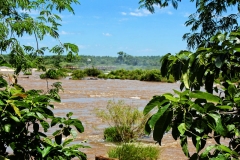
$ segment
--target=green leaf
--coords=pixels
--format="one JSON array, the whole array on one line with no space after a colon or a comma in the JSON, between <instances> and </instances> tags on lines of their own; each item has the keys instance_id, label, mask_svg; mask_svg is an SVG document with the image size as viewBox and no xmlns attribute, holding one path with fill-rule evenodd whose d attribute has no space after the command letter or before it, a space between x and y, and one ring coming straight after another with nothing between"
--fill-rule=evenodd
<instances>
[{"instance_id":1,"label":"green leaf","mask_svg":"<svg viewBox=\"0 0 240 160\"><path fill-rule=\"evenodd\" d=\"M4 127L5 132L9 133L11 128L11 124L5 124Z\"/></svg>"},{"instance_id":2,"label":"green leaf","mask_svg":"<svg viewBox=\"0 0 240 160\"><path fill-rule=\"evenodd\" d=\"M197 104L193 104L189 107L192 108L193 108L200 113L205 113L205 111L202 107Z\"/></svg>"},{"instance_id":3,"label":"green leaf","mask_svg":"<svg viewBox=\"0 0 240 160\"><path fill-rule=\"evenodd\" d=\"M45 118L41 113L37 112L36 113L36 114L39 120L43 120Z\"/></svg>"},{"instance_id":4,"label":"green leaf","mask_svg":"<svg viewBox=\"0 0 240 160\"><path fill-rule=\"evenodd\" d=\"M78 131L79 132L81 133L84 132L84 128L81 121L77 119L75 119L73 124L76 128Z\"/></svg>"},{"instance_id":5,"label":"green leaf","mask_svg":"<svg viewBox=\"0 0 240 160\"><path fill-rule=\"evenodd\" d=\"M230 84L229 83L228 92L232 99L233 97L234 99L234 97L236 93L236 87L234 85Z\"/></svg>"},{"instance_id":6,"label":"green leaf","mask_svg":"<svg viewBox=\"0 0 240 160\"><path fill-rule=\"evenodd\" d=\"M184 134L186 130L186 126L185 123L181 123L178 127L178 129L181 135L185 135Z\"/></svg>"},{"instance_id":7,"label":"green leaf","mask_svg":"<svg viewBox=\"0 0 240 160\"><path fill-rule=\"evenodd\" d=\"M43 149L41 153L42 153L42 156L43 158L47 156L48 154L48 152L49 154L52 147L51 146L47 146L47 147Z\"/></svg>"},{"instance_id":8,"label":"green leaf","mask_svg":"<svg viewBox=\"0 0 240 160\"><path fill-rule=\"evenodd\" d=\"M56 124L61 122L61 118L60 117L56 117L52 119L51 123L51 127L55 126Z\"/></svg>"},{"instance_id":9,"label":"green leaf","mask_svg":"<svg viewBox=\"0 0 240 160\"><path fill-rule=\"evenodd\" d=\"M58 145L61 145L62 141L62 134L57 135L55 136L55 140Z\"/></svg>"},{"instance_id":10,"label":"green leaf","mask_svg":"<svg viewBox=\"0 0 240 160\"><path fill-rule=\"evenodd\" d=\"M149 113L152 109L158 106L160 106L169 101L163 96L154 96L148 103L145 107L143 111L144 116L145 115Z\"/></svg>"},{"instance_id":11,"label":"green leaf","mask_svg":"<svg viewBox=\"0 0 240 160\"><path fill-rule=\"evenodd\" d=\"M153 135L154 140L158 142L161 146L161 141L165 132L167 128L170 124L173 116L173 111L169 111L169 110L165 112L164 112L162 116L158 119L154 126Z\"/></svg>"},{"instance_id":12,"label":"green leaf","mask_svg":"<svg viewBox=\"0 0 240 160\"><path fill-rule=\"evenodd\" d=\"M188 72L187 72L183 74L183 82L186 88L189 89L190 88L189 85L189 77Z\"/></svg>"},{"instance_id":13,"label":"green leaf","mask_svg":"<svg viewBox=\"0 0 240 160\"><path fill-rule=\"evenodd\" d=\"M169 107L171 105L169 102L168 104L164 106L159 108L158 112L154 114L151 118L149 122L150 127L153 128L154 128L154 127L156 123L159 119Z\"/></svg>"},{"instance_id":14,"label":"green leaf","mask_svg":"<svg viewBox=\"0 0 240 160\"><path fill-rule=\"evenodd\" d=\"M62 146L66 146L67 145L73 141L73 139L67 139L63 142Z\"/></svg>"},{"instance_id":15,"label":"green leaf","mask_svg":"<svg viewBox=\"0 0 240 160\"><path fill-rule=\"evenodd\" d=\"M60 130L55 131L52 135L54 136L58 135L63 131Z\"/></svg>"},{"instance_id":16,"label":"green leaf","mask_svg":"<svg viewBox=\"0 0 240 160\"><path fill-rule=\"evenodd\" d=\"M204 99L210 102L214 102L217 103L221 101L221 98L217 96L210 93L199 91L194 91L189 93L191 94L189 95L191 98L195 98Z\"/></svg>"},{"instance_id":17,"label":"green leaf","mask_svg":"<svg viewBox=\"0 0 240 160\"><path fill-rule=\"evenodd\" d=\"M68 114L66 115L68 118L72 116L74 114L72 112L68 112L70 113L66 113Z\"/></svg>"},{"instance_id":18,"label":"green leaf","mask_svg":"<svg viewBox=\"0 0 240 160\"><path fill-rule=\"evenodd\" d=\"M150 128L149 122L152 116L148 119L148 120L145 125L145 133L148 135L150 135L151 131L151 126Z\"/></svg>"},{"instance_id":19,"label":"green leaf","mask_svg":"<svg viewBox=\"0 0 240 160\"><path fill-rule=\"evenodd\" d=\"M16 107L14 103L10 103L10 104L13 108L16 114L20 117L21 117L21 115L20 110Z\"/></svg>"},{"instance_id":20,"label":"green leaf","mask_svg":"<svg viewBox=\"0 0 240 160\"><path fill-rule=\"evenodd\" d=\"M230 155L234 155L238 157L239 157L239 155L236 151L232 150L228 147L224 145L218 145L218 149L222 150L222 151L232 154Z\"/></svg>"},{"instance_id":21,"label":"green leaf","mask_svg":"<svg viewBox=\"0 0 240 160\"><path fill-rule=\"evenodd\" d=\"M16 122L20 122L21 121L17 118L19 117L14 116L10 113L8 113L11 119L12 119Z\"/></svg>"},{"instance_id":22,"label":"green leaf","mask_svg":"<svg viewBox=\"0 0 240 160\"><path fill-rule=\"evenodd\" d=\"M226 136L227 135L227 131L223 126L221 120L221 116L217 114L210 113L206 114L215 120L213 121L216 123L212 123L210 119L208 119L208 123L209 127L216 131L216 132L222 136Z\"/></svg>"},{"instance_id":23,"label":"green leaf","mask_svg":"<svg viewBox=\"0 0 240 160\"><path fill-rule=\"evenodd\" d=\"M213 148L216 148L216 145L211 145L213 146L208 146L200 156L200 158L207 158L208 155Z\"/></svg>"},{"instance_id":24,"label":"green leaf","mask_svg":"<svg viewBox=\"0 0 240 160\"><path fill-rule=\"evenodd\" d=\"M228 110L232 110L233 108L231 106L225 105L217 105L216 107L220 109Z\"/></svg>"},{"instance_id":25,"label":"green leaf","mask_svg":"<svg viewBox=\"0 0 240 160\"><path fill-rule=\"evenodd\" d=\"M49 127L49 124L45 121L40 121L40 123L44 129L44 132L48 132L47 131Z\"/></svg>"},{"instance_id":26,"label":"green leaf","mask_svg":"<svg viewBox=\"0 0 240 160\"><path fill-rule=\"evenodd\" d=\"M219 55L216 59L215 64L215 65L217 68L221 68L223 63L223 62L220 57Z\"/></svg>"},{"instance_id":27,"label":"green leaf","mask_svg":"<svg viewBox=\"0 0 240 160\"><path fill-rule=\"evenodd\" d=\"M187 136L180 136L180 143L183 151L185 155L189 158L190 158L190 157L188 149Z\"/></svg>"},{"instance_id":28,"label":"green leaf","mask_svg":"<svg viewBox=\"0 0 240 160\"><path fill-rule=\"evenodd\" d=\"M170 101L177 102L180 100L174 97L172 96L174 95L167 94L163 94L164 97Z\"/></svg>"}]
</instances>

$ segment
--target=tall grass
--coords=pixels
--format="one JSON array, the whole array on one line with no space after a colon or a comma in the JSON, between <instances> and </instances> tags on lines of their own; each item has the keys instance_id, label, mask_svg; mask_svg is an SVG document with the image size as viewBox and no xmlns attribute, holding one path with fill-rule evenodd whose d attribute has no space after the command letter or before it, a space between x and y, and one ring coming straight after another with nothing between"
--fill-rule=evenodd
<instances>
[{"instance_id":1,"label":"tall grass","mask_svg":"<svg viewBox=\"0 0 240 160\"><path fill-rule=\"evenodd\" d=\"M135 107L127 104L123 101L119 101L117 102L113 101L109 101L106 110L97 110L96 112L97 116L108 123L112 129L105 129L105 134L104 136L109 138L116 139L119 141L128 142L133 141L144 134L144 126L149 116L144 116L142 112L141 112ZM117 137L111 137L111 135L112 135Z\"/></svg>"},{"instance_id":2,"label":"tall grass","mask_svg":"<svg viewBox=\"0 0 240 160\"><path fill-rule=\"evenodd\" d=\"M108 156L111 158L117 158L120 160L157 160L159 156L160 152L160 150L159 146L149 144L137 143L123 143L122 145L118 146L115 148L113 148L108 151Z\"/></svg>"}]
</instances>

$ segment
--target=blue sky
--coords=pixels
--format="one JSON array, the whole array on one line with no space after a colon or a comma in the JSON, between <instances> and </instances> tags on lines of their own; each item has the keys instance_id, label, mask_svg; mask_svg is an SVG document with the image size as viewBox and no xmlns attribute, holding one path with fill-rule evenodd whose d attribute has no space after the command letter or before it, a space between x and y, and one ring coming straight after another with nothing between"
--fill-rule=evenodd
<instances>
[{"instance_id":1,"label":"blue sky","mask_svg":"<svg viewBox=\"0 0 240 160\"><path fill-rule=\"evenodd\" d=\"M148 56L163 55L170 52L174 54L183 49L186 49L186 42L182 40L182 35L190 30L184 26L184 22L188 19L189 14L195 12L195 4L188 2L180 2L177 11L170 6L162 9L156 8L154 15L144 8L140 9L139 8L138 0L80 0L81 5L74 5L75 15L65 12L61 13L60 15L62 19L62 25L59 29L60 39L63 43L68 42L78 45L80 50L79 55L111 56L117 56L117 52L122 51L134 56ZM53 46L58 43L56 40L48 38L40 43L40 46ZM26 37L22 39L24 43L30 44L34 43L33 37Z\"/></svg>"}]
</instances>

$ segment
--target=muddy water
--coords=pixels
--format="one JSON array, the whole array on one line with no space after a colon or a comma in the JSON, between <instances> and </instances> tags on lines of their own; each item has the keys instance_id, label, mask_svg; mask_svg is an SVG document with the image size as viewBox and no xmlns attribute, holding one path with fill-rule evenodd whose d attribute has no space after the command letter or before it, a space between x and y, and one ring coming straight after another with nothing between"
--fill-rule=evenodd
<instances>
[{"instance_id":1,"label":"muddy water","mask_svg":"<svg viewBox=\"0 0 240 160\"><path fill-rule=\"evenodd\" d=\"M178 89L180 85L176 83L170 84L171 83L148 82L144 82L132 80L69 80L65 79L63 80L57 80L63 82L61 83L65 91L60 93L62 100L61 104L56 102L54 112L57 116L65 116L69 111L74 113L74 118L80 119L83 123L85 129L84 133L78 135L77 141L74 143L80 143L83 141L85 141L84 145L90 146L91 148L81 150L88 154L88 160L93 160L96 155L106 155L108 149L115 145L103 141L103 131L105 127L109 126L96 117L95 112L96 109L105 109L109 100L123 100L127 103L138 107L141 111L153 96L161 94L168 92L172 92L173 89ZM180 159L186 159L181 150L179 141L176 141L171 138L171 134L165 134L161 147L158 148L162 151L160 158L165 160ZM48 81L39 79L37 75L35 75L28 78L19 78L19 83L27 89L38 89L47 90L56 80L48 80ZM149 143L154 143L151 137L144 140Z\"/></svg>"}]
</instances>

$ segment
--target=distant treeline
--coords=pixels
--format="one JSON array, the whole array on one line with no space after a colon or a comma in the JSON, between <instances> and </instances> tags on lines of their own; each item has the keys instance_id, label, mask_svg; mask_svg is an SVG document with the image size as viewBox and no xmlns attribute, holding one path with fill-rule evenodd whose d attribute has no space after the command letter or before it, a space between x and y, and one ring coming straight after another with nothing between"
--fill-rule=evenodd
<instances>
[{"instance_id":1,"label":"distant treeline","mask_svg":"<svg viewBox=\"0 0 240 160\"><path fill-rule=\"evenodd\" d=\"M116 69L124 68L125 69L132 70L137 68L146 69L158 69L160 66L160 62L161 56L133 56L129 55L113 57L111 56L92 56L80 55L72 60L73 61L69 61L65 55L60 55L62 56L56 55L53 55L49 56L43 56L43 61L44 65L48 68L54 68L55 64L56 63L60 63L61 67L74 67L78 68L82 67L103 66L115 66ZM12 58L8 55L3 55L6 59L10 59Z\"/></svg>"}]
</instances>

